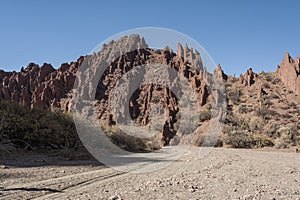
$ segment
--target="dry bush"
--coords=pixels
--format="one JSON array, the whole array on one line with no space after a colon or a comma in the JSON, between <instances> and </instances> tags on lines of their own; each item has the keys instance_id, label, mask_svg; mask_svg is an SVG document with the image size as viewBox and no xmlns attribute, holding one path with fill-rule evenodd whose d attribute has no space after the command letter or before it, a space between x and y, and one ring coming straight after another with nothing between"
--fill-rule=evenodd
<instances>
[{"instance_id":1,"label":"dry bush","mask_svg":"<svg viewBox=\"0 0 300 200\"><path fill-rule=\"evenodd\" d=\"M256 147L258 148L270 146L273 146L274 144L271 139L271 138L264 134L252 134L251 137L251 141L252 147Z\"/></svg>"},{"instance_id":2,"label":"dry bush","mask_svg":"<svg viewBox=\"0 0 300 200\"><path fill-rule=\"evenodd\" d=\"M265 125L265 121L258 119L252 119L245 117L231 114L228 118L227 124L223 130L224 136L224 142L234 148L254 148L252 147L258 148L268 146L273 146L273 144L272 140L269 136L264 133L261 133L261 131Z\"/></svg>"},{"instance_id":3,"label":"dry bush","mask_svg":"<svg viewBox=\"0 0 300 200\"><path fill-rule=\"evenodd\" d=\"M279 79L276 75L272 80L271 83L275 85L281 82L280 77Z\"/></svg>"},{"instance_id":4,"label":"dry bush","mask_svg":"<svg viewBox=\"0 0 300 200\"><path fill-rule=\"evenodd\" d=\"M297 108L297 104L293 102L290 102L288 105L288 106L293 108L296 109Z\"/></svg>"},{"instance_id":5,"label":"dry bush","mask_svg":"<svg viewBox=\"0 0 300 200\"><path fill-rule=\"evenodd\" d=\"M242 105L238 106L238 113L241 114L246 114L252 112L254 110L252 106L248 104L249 105L241 104Z\"/></svg>"},{"instance_id":6,"label":"dry bush","mask_svg":"<svg viewBox=\"0 0 300 200\"><path fill-rule=\"evenodd\" d=\"M155 49L155 53L160 54L162 54L162 50L161 49L157 49L156 51Z\"/></svg>"},{"instance_id":7,"label":"dry bush","mask_svg":"<svg viewBox=\"0 0 300 200\"><path fill-rule=\"evenodd\" d=\"M223 146L223 142L220 136L216 134L200 134L202 135L198 136L195 142L195 145L201 147L221 147Z\"/></svg>"},{"instance_id":8,"label":"dry bush","mask_svg":"<svg viewBox=\"0 0 300 200\"><path fill-rule=\"evenodd\" d=\"M264 120L269 120L273 117L275 116L279 116L279 114L274 110L268 108L267 106L263 105L263 106L258 108L257 110L256 108L256 114L257 116L262 118Z\"/></svg>"},{"instance_id":9,"label":"dry bush","mask_svg":"<svg viewBox=\"0 0 300 200\"><path fill-rule=\"evenodd\" d=\"M78 136L71 116L68 116L62 113L56 112L52 112L48 110L41 110L25 108L19 106L19 105L8 102L0 102L0 117L1 115L0 134L2 135L6 135L9 140L14 144L17 149L40 149L53 148L62 149L66 147L70 148L74 148L78 147L81 143Z\"/></svg>"},{"instance_id":10,"label":"dry bush","mask_svg":"<svg viewBox=\"0 0 300 200\"><path fill-rule=\"evenodd\" d=\"M270 82L272 82L270 83L275 85L279 83L280 81L280 77L279 79L276 75L269 73L265 73L265 76L264 77L266 81Z\"/></svg>"},{"instance_id":11,"label":"dry bush","mask_svg":"<svg viewBox=\"0 0 300 200\"><path fill-rule=\"evenodd\" d=\"M231 130L225 134L224 142L234 148L254 148L252 147L259 148L268 146L272 146L274 145L271 139L271 138L266 135L262 134L254 134L249 131L245 130Z\"/></svg>"},{"instance_id":12,"label":"dry bush","mask_svg":"<svg viewBox=\"0 0 300 200\"><path fill-rule=\"evenodd\" d=\"M250 131L250 127L249 122L250 122L250 118L245 117L238 115L230 115L232 116L228 116L230 124L231 124L231 126L235 127L235 129L241 130L245 130Z\"/></svg>"},{"instance_id":13,"label":"dry bush","mask_svg":"<svg viewBox=\"0 0 300 200\"><path fill-rule=\"evenodd\" d=\"M0 140L0 153L1 157L9 155L12 155L16 150L16 148L13 142L5 135L2 135L1 133Z\"/></svg>"},{"instance_id":14,"label":"dry bush","mask_svg":"<svg viewBox=\"0 0 300 200\"><path fill-rule=\"evenodd\" d=\"M270 88L270 84L266 82L265 81L262 85L263 88L265 88L269 89Z\"/></svg>"},{"instance_id":15,"label":"dry bush","mask_svg":"<svg viewBox=\"0 0 300 200\"><path fill-rule=\"evenodd\" d=\"M209 106L204 109L205 110L200 111L200 122L208 121L210 120L212 116L210 115L212 115L212 111L210 107Z\"/></svg>"},{"instance_id":16,"label":"dry bush","mask_svg":"<svg viewBox=\"0 0 300 200\"><path fill-rule=\"evenodd\" d=\"M241 100L240 98L242 95L242 89L241 91L240 87L236 86L232 86L231 88L227 90L227 95L228 99L232 101L233 103L233 104L237 105L239 104Z\"/></svg>"},{"instance_id":17,"label":"dry bush","mask_svg":"<svg viewBox=\"0 0 300 200\"><path fill-rule=\"evenodd\" d=\"M287 148L291 146L293 142L294 136L293 128L285 126L280 128L276 131L277 139L275 141L275 148Z\"/></svg>"},{"instance_id":18,"label":"dry bush","mask_svg":"<svg viewBox=\"0 0 300 200\"><path fill-rule=\"evenodd\" d=\"M274 93L270 93L269 96L270 99L279 99L279 96L278 95Z\"/></svg>"},{"instance_id":19,"label":"dry bush","mask_svg":"<svg viewBox=\"0 0 300 200\"><path fill-rule=\"evenodd\" d=\"M134 152L140 152L156 150L161 148L161 139L157 137L154 137L150 139L148 138L139 138L129 135L125 133L120 129L114 126L102 126L102 129L107 137L116 145L121 148L127 151Z\"/></svg>"},{"instance_id":20,"label":"dry bush","mask_svg":"<svg viewBox=\"0 0 300 200\"><path fill-rule=\"evenodd\" d=\"M268 73L266 73L264 78L265 78L266 81L271 82L273 81L274 77L272 74Z\"/></svg>"},{"instance_id":21,"label":"dry bush","mask_svg":"<svg viewBox=\"0 0 300 200\"><path fill-rule=\"evenodd\" d=\"M293 117L293 116L287 113L285 113L281 115L283 118L289 119Z\"/></svg>"},{"instance_id":22,"label":"dry bush","mask_svg":"<svg viewBox=\"0 0 300 200\"><path fill-rule=\"evenodd\" d=\"M249 122L249 129L253 132L259 131L262 130L266 123L265 122L265 121L258 118L251 118Z\"/></svg>"},{"instance_id":23,"label":"dry bush","mask_svg":"<svg viewBox=\"0 0 300 200\"><path fill-rule=\"evenodd\" d=\"M273 103L268 99L267 98L264 102L264 105L268 107L270 107Z\"/></svg>"},{"instance_id":24,"label":"dry bush","mask_svg":"<svg viewBox=\"0 0 300 200\"><path fill-rule=\"evenodd\" d=\"M252 146L250 132L246 130L228 130L230 131L225 131L227 132L224 136L224 142L234 148L251 148Z\"/></svg>"},{"instance_id":25,"label":"dry bush","mask_svg":"<svg viewBox=\"0 0 300 200\"><path fill-rule=\"evenodd\" d=\"M268 136L268 137L272 137L272 138L276 137L276 131L278 130L279 126L279 124L275 122L270 122L268 123L264 126L262 130L264 132L262 133Z\"/></svg>"}]
</instances>

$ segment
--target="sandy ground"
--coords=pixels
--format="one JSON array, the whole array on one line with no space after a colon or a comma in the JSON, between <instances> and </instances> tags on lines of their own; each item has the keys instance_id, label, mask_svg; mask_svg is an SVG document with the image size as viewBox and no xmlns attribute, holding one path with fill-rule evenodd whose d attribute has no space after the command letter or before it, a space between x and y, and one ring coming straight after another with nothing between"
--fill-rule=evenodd
<instances>
[{"instance_id":1,"label":"sandy ground","mask_svg":"<svg viewBox=\"0 0 300 200\"><path fill-rule=\"evenodd\" d=\"M65 161L54 156L41 155L16 157L9 160L1 159L0 180L0 199L115 199L229 199L291 199L300 200L300 153L288 152L239 149L214 148L203 158L199 158L199 148L193 147L179 159L163 169L153 172L134 174L121 172L104 166L95 161Z\"/></svg>"}]
</instances>

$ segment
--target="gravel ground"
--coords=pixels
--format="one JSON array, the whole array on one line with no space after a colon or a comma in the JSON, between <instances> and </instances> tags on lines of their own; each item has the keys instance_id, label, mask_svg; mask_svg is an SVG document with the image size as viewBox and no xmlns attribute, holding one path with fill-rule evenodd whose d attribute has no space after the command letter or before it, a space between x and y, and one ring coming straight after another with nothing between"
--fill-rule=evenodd
<instances>
[{"instance_id":1,"label":"gravel ground","mask_svg":"<svg viewBox=\"0 0 300 200\"><path fill-rule=\"evenodd\" d=\"M14 162L2 161L0 172L0 199L115 199L211 199L291 199L300 200L300 154L292 152L267 151L240 149L213 148L210 153L203 158L198 157L200 148L193 147L178 160L165 168L153 172L134 174L121 172L101 165L95 161L63 161L58 159L52 160L48 156L22 157L23 161L16 158Z\"/></svg>"}]
</instances>

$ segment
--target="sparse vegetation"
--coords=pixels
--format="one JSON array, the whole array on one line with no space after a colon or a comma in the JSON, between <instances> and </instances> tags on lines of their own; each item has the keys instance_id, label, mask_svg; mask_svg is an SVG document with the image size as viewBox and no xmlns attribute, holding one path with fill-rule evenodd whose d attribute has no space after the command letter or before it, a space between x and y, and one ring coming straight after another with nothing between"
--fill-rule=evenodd
<instances>
[{"instance_id":1,"label":"sparse vegetation","mask_svg":"<svg viewBox=\"0 0 300 200\"><path fill-rule=\"evenodd\" d=\"M118 128L113 126L112 127L106 126L102 126L102 129L104 132L113 143L119 147L127 151L134 152L139 152L156 150L161 148L161 144L160 139L155 137L150 139L137 138L137 137L132 136L128 135Z\"/></svg>"},{"instance_id":2,"label":"sparse vegetation","mask_svg":"<svg viewBox=\"0 0 300 200\"><path fill-rule=\"evenodd\" d=\"M157 49L156 51L155 49L155 53L160 54L162 54L162 50L161 49Z\"/></svg>"},{"instance_id":3,"label":"sparse vegetation","mask_svg":"<svg viewBox=\"0 0 300 200\"><path fill-rule=\"evenodd\" d=\"M265 81L262 85L263 89L264 88L270 89L270 84L266 82Z\"/></svg>"},{"instance_id":4,"label":"sparse vegetation","mask_svg":"<svg viewBox=\"0 0 300 200\"><path fill-rule=\"evenodd\" d=\"M274 93L270 93L269 95L270 99L279 99L279 96L278 95Z\"/></svg>"},{"instance_id":5,"label":"sparse vegetation","mask_svg":"<svg viewBox=\"0 0 300 200\"><path fill-rule=\"evenodd\" d=\"M272 146L274 145L271 139L271 138L264 134L252 134L251 137L251 142L252 146L259 148L263 147Z\"/></svg>"},{"instance_id":6,"label":"sparse vegetation","mask_svg":"<svg viewBox=\"0 0 300 200\"><path fill-rule=\"evenodd\" d=\"M223 142L220 136L215 134L203 134L199 136L198 136L195 142L196 147L197 146L206 147L221 147L223 146Z\"/></svg>"},{"instance_id":7,"label":"sparse vegetation","mask_svg":"<svg viewBox=\"0 0 300 200\"><path fill-rule=\"evenodd\" d=\"M279 78L273 73L269 73L271 72L267 73L262 74L262 75L266 81L274 85L278 84L280 82L280 78Z\"/></svg>"},{"instance_id":8,"label":"sparse vegetation","mask_svg":"<svg viewBox=\"0 0 300 200\"><path fill-rule=\"evenodd\" d=\"M296 103L292 102L291 101L288 105L288 106L293 108L296 109L297 109L297 107Z\"/></svg>"},{"instance_id":9,"label":"sparse vegetation","mask_svg":"<svg viewBox=\"0 0 300 200\"><path fill-rule=\"evenodd\" d=\"M1 101L0 104L0 147L1 155L7 155L19 150L35 150L52 149L61 151L64 156L69 159L73 159L80 153L88 155L77 134L72 117L66 114L58 112L53 112L46 110L39 110L20 107L19 105L8 102ZM150 142L142 139L137 139L127 135L118 129L112 128L105 128L106 132L111 140L122 148L131 151L136 151L151 150L160 148L159 143L154 143L154 139Z\"/></svg>"},{"instance_id":10,"label":"sparse vegetation","mask_svg":"<svg viewBox=\"0 0 300 200\"><path fill-rule=\"evenodd\" d=\"M227 96L229 99L230 100L234 103L233 104L237 105L239 104L241 99L240 98L242 94L242 93L241 89L237 86L233 86L227 90Z\"/></svg>"},{"instance_id":11,"label":"sparse vegetation","mask_svg":"<svg viewBox=\"0 0 300 200\"><path fill-rule=\"evenodd\" d=\"M234 130L231 129L227 130L225 135L225 139L224 139L226 144L231 145L231 147L236 148L259 148L268 146L272 146L274 145L271 138L264 134L257 134L250 132L252 131L244 130Z\"/></svg>"},{"instance_id":12,"label":"sparse vegetation","mask_svg":"<svg viewBox=\"0 0 300 200\"><path fill-rule=\"evenodd\" d=\"M294 136L295 133L294 133L292 128L284 126L285 127L282 127L276 131L277 137L278 137L275 142L275 148L285 148L289 147L292 143Z\"/></svg>"},{"instance_id":13,"label":"sparse vegetation","mask_svg":"<svg viewBox=\"0 0 300 200\"><path fill-rule=\"evenodd\" d=\"M206 108L201 111L200 112L200 122L202 122L210 120L212 116L211 117L212 113L211 106L207 106Z\"/></svg>"},{"instance_id":14,"label":"sparse vegetation","mask_svg":"<svg viewBox=\"0 0 300 200\"><path fill-rule=\"evenodd\" d=\"M231 147L236 148L249 148L252 146L251 141L251 139L250 132L246 130L228 130L226 135L225 136L225 143L231 145Z\"/></svg>"},{"instance_id":15,"label":"sparse vegetation","mask_svg":"<svg viewBox=\"0 0 300 200\"><path fill-rule=\"evenodd\" d=\"M16 149L16 148L14 144L6 135L2 134L1 133L0 144L0 149L1 155L0 155L1 157L6 155L10 155L17 150Z\"/></svg>"},{"instance_id":16,"label":"sparse vegetation","mask_svg":"<svg viewBox=\"0 0 300 200\"><path fill-rule=\"evenodd\" d=\"M16 149L25 149L29 150L50 148L57 149L69 148L76 149L81 145L80 141L77 135L75 127L71 116L66 115L62 113L57 112L53 112L46 110L39 110L27 108L20 107L19 105L8 102L0 102L0 112L1 116L0 123L0 133L2 141L9 141L14 145Z\"/></svg>"}]
</instances>

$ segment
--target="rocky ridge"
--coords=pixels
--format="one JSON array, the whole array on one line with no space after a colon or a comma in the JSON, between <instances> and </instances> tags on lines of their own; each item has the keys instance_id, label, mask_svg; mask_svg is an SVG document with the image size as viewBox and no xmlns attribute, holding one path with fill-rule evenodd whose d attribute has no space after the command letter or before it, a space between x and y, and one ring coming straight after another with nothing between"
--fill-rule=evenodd
<instances>
[{"instance_id":1,"label":"rocky ridge","mask_svg":"<svg viewBox=\"0 0 300 200\"><path fill-rule=\"evenodd\" d=\"M40 109L59 109L65 112L70 112L72 107L72 102L73 88L79 67L97 63L96 68L87 76L92 80L99 79L96 75L103 74L95 88L95 95L97 116L101 122L110 126L116 123L116 116L113 116L111 107L108 102L113 98L112 93L113 89L122 76L137 66L154 63L160 63L174 69L187 79L194 91L200 106L209 110L205 112L210 113L209 108L219 96L213 97L210 87L212 77L217 77L232 89L234 86L239 88L245 101L254 102L253 106L261 107L261 99L274 91L278 91L280 100L284 102L288 95L298 106L299 100L296 96L300 94L300 68L299 56L294 61L288 53L278 67L277 72L272 74L273 78L278 78L278 82L274 84L267 81L266 75L256 73L250 68L237 80L233 77L225 74L219 64L213 75L208 73L202 62L199 52L190 48L186 44L184 47L178 43L176 54L169 48L158 50L149 49L144 39L135 34L109 43L103 46L101 50L93 55L82 56L75 62L61 64L61 68L55 69L49 64L43 64L41 67L31 62L26 68L22 68L20 72L10 72L0 71L0 100L4 100L16 102L22 106ZM177 127L179 107L176 96L167 88L153 83L144 85L134 91L130 99L129 106L120 108L125 112L129 112L131 117L140 125L145 126L149 123L151 107L155 104L161 105L164 109L168 116L162 130L162 139L165 145L169 144L172 138L178 133ZM233 98L228 98L229 112L234 113L242 104L235 105ZM198 125L200 127L206 127L211 115L201 121ZM291 92L288 94L280 91L286 86ZM170 78L170 82L174 85L178 84L178 80ZM78 80L84 83L88 81L79 76ZM101 62L98 60L105 60L108 62ZM201 132L205 132L205 130L197 129ZM85 93L82 90L80 94ZM142 76L141 79L146 78Z\"/></svg>"}]
</instances>

